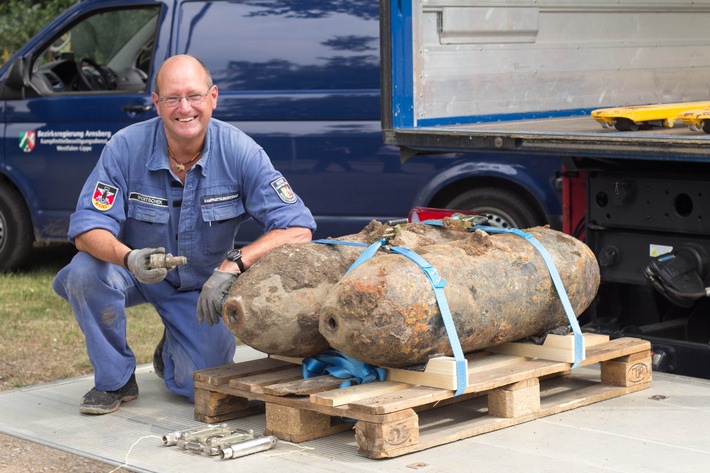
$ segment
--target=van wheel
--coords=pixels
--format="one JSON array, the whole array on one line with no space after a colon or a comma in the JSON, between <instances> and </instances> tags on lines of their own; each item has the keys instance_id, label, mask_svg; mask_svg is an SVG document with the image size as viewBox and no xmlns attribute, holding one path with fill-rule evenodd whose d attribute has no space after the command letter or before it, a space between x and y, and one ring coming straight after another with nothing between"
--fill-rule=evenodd
<instances>
[{"instance_id":1,"label":"van wheel","mask_svg":"<svg viewBox=\"0 0 710 473\"><path fill-rule=\"evenodd\" d=\"M0 186L0 272L5 272L19 268L25 263L29 256L32 248L33 240L32 224L21 195L13 189Z\"/></svg>"},{"instance_id":2,"label":"van wheel","mask_svg":"<svg viewBox=\"0 0 710 473\"><path fill-rule=\"evenodd\" d=\"M464 192L446 204L444 208L475 211L487 217L489 221L488 226L503 228L528 228L548 223L540 218L534 207L523 199L517 194L508 190L494 187L481 187Z\"/></svg>"}]
</instances>

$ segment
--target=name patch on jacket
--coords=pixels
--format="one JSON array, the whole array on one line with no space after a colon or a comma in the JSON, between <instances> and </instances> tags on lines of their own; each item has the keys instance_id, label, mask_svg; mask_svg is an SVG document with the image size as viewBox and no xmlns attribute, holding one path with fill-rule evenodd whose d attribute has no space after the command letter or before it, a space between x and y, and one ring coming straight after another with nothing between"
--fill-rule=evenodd
<instances>
[{"instance_id":1,"label":"name patch on jacket","mask_svg":"<svg viewBox=\"0 0 710 473\"><path fill-rule=\"evenodd\" d=\"M98 210L103 211L107 211L113 206L119 188L98 181L92 196L92 205Z\"/></svg>"},{"instance_id":2,"label":"name patch on jacket","mask_svg":"<svg viewBox=\"0 0 710 473\"><path fill-rule=\"evenodd\" d=\"M233 193L231 194L205 196L201 198L201 205L226 202L238 199L239 197L239 193Z\"/></svg>"},{"instance_id":3,"label":"name patch on jacket","mask_svg":"<svg viewBox=\"0 0 710 473\"><path fill-rule=\"evenodd\" d=\"M275 180L270 183L271 187L275 190L280 199L285 203L291 204L296 203L297 199L295 194L287 181L284 177L282 177Z\"/></svg>"},{"instance_id":4,"label":"name patch on jacket","mask_svg":"<svg viewBox=\"0 0 710 473\"><path fill-rule=\"evenodd\" d=\"M129 195L129 200L133 200L152 205L157 206L164 207L168 207L168 200L164 198L151 196L146 195L135 192L131 192Z\"/></svg>"}]
</instances>

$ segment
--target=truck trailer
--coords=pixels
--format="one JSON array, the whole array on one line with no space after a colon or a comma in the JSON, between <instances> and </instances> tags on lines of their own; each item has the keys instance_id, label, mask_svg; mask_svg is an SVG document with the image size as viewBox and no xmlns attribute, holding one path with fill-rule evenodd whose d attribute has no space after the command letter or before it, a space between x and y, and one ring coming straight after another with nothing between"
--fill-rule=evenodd
<instances>
[{"instance_id":1,"label":"truck trailer","mask_svg":"<svg viewBox=\"0 0 710 473\"><path fill-rule=\"evenodd\" d=\"M382 0L382 72L382 122L385 143L400 147L401 160L416 161L418 155L440 152L480 152L520 154L531 162L556 156L563 162L563 230L585 240L600 263L602 283L595 303L579 318L584 331L639 337L652 341L655 370L710 379L710 308L706 288L710 283L708 264L710 252L710 136L684 126L668 127L637 123L601 128L590 113L595 110L614 107L706 102L710 85L710 34L705 26L710 18L710 1L634 0L581 2L560 0L458 1L450 0L398 1Z\"/></svg>"}]
</instances>

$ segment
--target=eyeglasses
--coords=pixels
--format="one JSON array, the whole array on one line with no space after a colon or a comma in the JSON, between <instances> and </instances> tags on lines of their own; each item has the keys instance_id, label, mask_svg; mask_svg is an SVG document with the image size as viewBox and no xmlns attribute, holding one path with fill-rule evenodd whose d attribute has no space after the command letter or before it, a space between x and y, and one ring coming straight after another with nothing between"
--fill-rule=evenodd
<instances>
[{"instance_id":1,"label":"eyeglasses","mask_svg":"<svg viewBox=\"0 0 710 473\"><path fill-rule=\"evenodd\" d=\"M182 99L186 99L189 104L194 105L198 105L203 103L206 97L209 93L211 88L204 93L200 93L192 94L184 96L177 96L159 97L158 100L160 102L165 106L170 108L179 106Z\"/></svg>"}]
</instances>

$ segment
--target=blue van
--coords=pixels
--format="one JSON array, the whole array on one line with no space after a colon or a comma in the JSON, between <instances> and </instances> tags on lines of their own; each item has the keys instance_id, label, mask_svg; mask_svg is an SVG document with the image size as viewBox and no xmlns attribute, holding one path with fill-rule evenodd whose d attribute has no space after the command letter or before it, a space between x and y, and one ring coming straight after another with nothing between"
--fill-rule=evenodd
<instances>
[{"instance_id":1,"label":"blue van","mask_svg":"<svg viewBox=\"0 0 710 473\"><path fill-rule=\"evenodd\" d=\"M413 206L471 209L489 215L492 224L524 228L538 224L560 225L561 200L557 182L560 160L479 154L444 154L414 157L402 164L398 148L383 145L380 116L378 0L321 1L292 0L83 0L63 13L24 46L0 70L0 108L3 120L0 162L0 272L20 267L31 253L34 242L67 241L68 222L82 186L107 140L120 128L156 115L150 95L154 73L163 60L174 54L187 53L199 57L211 71L220 93L215 117L233 123L260 143L315 215L319 227L315 237L339 236L360 231L371 219L384 220L406 217ZM247 243L258 236L256 225L241 228L238 239Z\"/></svg>"}]
</instances>

